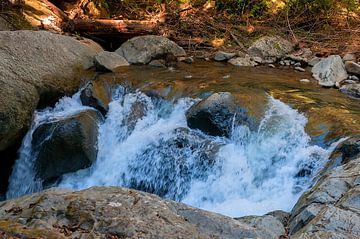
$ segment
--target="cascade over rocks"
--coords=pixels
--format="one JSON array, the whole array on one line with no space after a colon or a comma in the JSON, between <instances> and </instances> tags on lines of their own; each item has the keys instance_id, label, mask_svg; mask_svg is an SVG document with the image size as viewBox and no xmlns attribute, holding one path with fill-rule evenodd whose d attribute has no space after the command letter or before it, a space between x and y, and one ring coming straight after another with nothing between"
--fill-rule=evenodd
<instances>
[{"instance_id":1,"label":"cascade over rocks","mask_svg":"<svg viewBox=\"0 0 360 239\"><path fill-rule=\"evenodd\" d=\"M277 60L283 57L287 54L293 51L293 47L292 43L280 37L272 37L266 36L261 38L256 41L249 47L248 51L250 56L253 57L259 57L263 59L265 63L273 63Z\"/></svg>"},{"instance_id":2,"label":"cascade over rocks","mask_svg":"<svg viewBox=\"0 0 360 239\"><path fill-rule=\"evenodd\" d=\"M149 35L143 36L135 37L127 41L120 46L121 47L114 52L122 56L131 64L148 64L151 60L164 57L167 55L172 55L178 57L185 56L186 54L185 50L172 41L167 38L160 36Z\"/></svg>"},{"instance_id":3,"label":"cascade over rocks","mask_svg":"<svg viewBox=\"0 0 360 239\"><path fill-rule=\"evenodd\" d=\"M57 120L42 124L34 131L32 144L33 150L36 156L35 167L36 174L45 184L50 183L66 173L74 172L80 169L87 168L96 160L97 152L97 147L98 125L103 119L101 115L97 110L89 109L63 119Z\"/></svg>"},{"instance_id":4,"label":"cascade over rocks","mask_svg":"<svg viewBox=\"0 0 360 239\"><path fill-rule=\"evenodd\" d=\"M198 129L210 135L215 136L225 136L229 138L233 124L238 125L246 125L253 129L253 125L249 118L244 111L238 107L235 103L234 97L228 92L222 92L218 93L215 93L207 98L202 100L193 106L188 110L186 114L188 126L191 128Z\"/></svg>"},{"instance_id":5,"label":"cascade over rocks","mask_svg":"<svg viewBox=\"0 0 360 239\"><path fill-rule=\"evenodd\" d=\"M348 75L345 69L345 67L341 57L337 55L333 55L321 60L321 61L314 65L312 69L313 77L318 81L320 85L328 87L332 87L344 80L347 79Z\"/></svg>"},{"instance_id":6,"label":"cascade over rocks","mask_svg":"<svg viewBox=\"0 0 360 239\"><path fill-rule=\"evenodd\" d=\"M60 96L72 94L78 89L81 82L81 78L83 71L93 65L93 57L97 54L97 50L70 37L55 34L43 31L0 31L0 128L0 152L10 146L24 134L29 127L33 112L38 104L56 102Z\"/></svg>"},{"instance_id":7,"label":"cascade over rocks","mask_svg":"<svg viewBox=\"0 0 360 239\"><path fill-rule=\"evenodd\" d=\"M184 204L162 199L158 196L134 190L116 187L94 187L86 190L74 192L62 189L53 189L0 203L0 231L10 231L10 225L22 225L20 233L25 233L31 231L36 231L50 235L58 235L68 238L169 238L225 238L229 239L248 238L278 239L279 233L274 233L275 228L267 227L275 224L282 232L283 228L273 217L269 222L268 218L261 220L264 227L231 218L191 207Z\"/></svg>"}]
</instances>

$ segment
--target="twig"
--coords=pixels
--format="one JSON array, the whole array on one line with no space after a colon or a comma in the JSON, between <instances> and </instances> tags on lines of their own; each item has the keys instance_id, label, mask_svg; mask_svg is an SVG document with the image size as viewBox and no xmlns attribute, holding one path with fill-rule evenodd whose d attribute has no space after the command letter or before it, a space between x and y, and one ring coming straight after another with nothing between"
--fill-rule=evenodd
<instances>
[{"instance_id":1,"label":"twig","mask_svg":"<svg viewBox=\"0 0 360 239\"><path fill-rule=\"evenodd\" d=\"M292 29L290 24L288 14L289 16L289 8L287 8L286 17L287 22L289 30L290 30L290 34L291 33L296 44L300 43L299 42Z\"/></svg>"},{"instance_id":2,"label":"twig","mask_svg":"<svg viewBox=\"0 0 360 239\"><path fill-rule=\"evenodd\" d=\"M231 31L228 31L230 35L242 50L246 51L246 48L244 46L238 39Z\"/></svg>"}]
</instances>

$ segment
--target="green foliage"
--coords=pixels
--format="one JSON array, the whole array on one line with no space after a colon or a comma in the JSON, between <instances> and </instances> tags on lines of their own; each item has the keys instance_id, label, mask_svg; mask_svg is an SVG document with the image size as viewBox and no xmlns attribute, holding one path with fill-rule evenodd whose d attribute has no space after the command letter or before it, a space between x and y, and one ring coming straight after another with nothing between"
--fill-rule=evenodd
<instances>
[{"instance_id":1,"label":"green foliage","mask_svg":"<svg viewBox=\"0 0 360 239\"><path fill-rule=\"evenodd\" d=\"M248 14L253 17L259 18L265 14L268 8L269 0L229 0L225 1L221 0L216 0L215 5L218 10L224 10L231 14L237 15L241 15Z\"/></svg>"},{"instance_id":2,"label":"green foliage","mask_svg":"<svg viewBox=\"0 0 360 239\"><path fill-rule=\"evenodd\" d=\"M296 14L297 13L304 13L309 16L328 17L334 14L342 11L353 12L359 12L360 8L360 0L287 0L287 7L290 13L292 12Z\"/></svg>"}]
</instances>

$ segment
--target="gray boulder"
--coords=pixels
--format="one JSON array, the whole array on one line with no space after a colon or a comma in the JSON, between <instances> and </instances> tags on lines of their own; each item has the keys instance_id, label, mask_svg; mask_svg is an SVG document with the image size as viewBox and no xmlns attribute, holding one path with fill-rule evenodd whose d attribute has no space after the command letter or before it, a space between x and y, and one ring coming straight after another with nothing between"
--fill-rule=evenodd
<instances>
[{"instance_id":1,"label":"gray boulder","mask_svg":"<svg viewBox=\"0 0 360 239\"><path fill-rule=\"evenodd\" d=\"M164 57L168 54L172 54L176 57L186 56L186 53L183 48L182 48L172 41L164 37L160 36L149 35L147 36L143 36L135 37L129 40L120 46L121 47L114 52L122 56L131 64L148 64L151 60Z\"/></svg>"},{"instance_id":2,"label":"gray boulder","mask_svg":"<svg viewBox=\"0 0 360 239\"><path fill-rule=\"evenodd\" d=\"M110 71L114 72L115 71L120 67L125 66L129 66L129 64L124 57L119 55L119 54L112 52L105 51L101 52L95 56L95 66L98 71Z\"/></svg>"},{"instance_id":3,"label":"gray boulder","mask_svg":"<svg viewBox=\"0 0 360 239\"><path fill-rule=\"evenodd\" d=\"M345 68L349 74L353 74L359 76L360 76L360 64L358 64L352 61L349 61L345 62Z\"/></svg>"},{"instance_id":4,"label":"gray boulder","mask_svg":"<svg viewBox=\"0 0 360 239\"><path fill-rule=\"evenodd\" d=\"M33 136L32 144L34 156L36 157L35 166L36 173L39 178L43 180L45 186L58 178L64 174L77 171L77 170L89 167L96 159L97 155L97 147L98 125L101 122L102 118L101 114L95 110L86 110L63 119L56 120L42 124L34 131Z\"/></svg>"},{"instance_id":5,"label":"gray boulder","mask_svg":"<svg viewBox=\"0 0 360 239\"><path fill-rule=\"evenodd\" d=\"M234 57L235 55L236 57L236 53L229 53L221 51L219 51L215 53L214 58L215 61L226 61Z\"/></svg>"},{"instance_id":6,"label":"gray boulder","mask_svg":"<svg viewBox=\"0 0 360 239\"><path fill-rule=\"evenodd\" d=\"M215 93L199 102L191 107L186 113L187 123L190 128L198 129L210 135L217 136L224 136L229 137L231 133L231 129L233 124L238 125L240 124L249 126L249 128L253 129L253 125L250 119L244 111L237 106L233 97L230 93L226 92L221 92L219 93Z\"/></svg>"},{"instance_id":7,"label":"gray boulder","mask_svg":"<svg viewBox=\"0 0 360 239\"><path fill-rule=\"evenodd\" d=\"M200 238L204 239L217 238L231 239L246 238L274 238L259 226L245 223L219 214L209 212L169 200L164 200L157 196L139 191L116 187L94 187L89 189L74 192L62 189L51 189L43 192L25 196L21 198L7 201L0 204L0 218L8 223L0 224L0 229L10 230L8 226L17 223L23 224L20 233L24 230L42 230L48 232L57 233L66 238L186 238ZM282 227L276 223L277 226Z\"/></svg>"},{"instance_id":8,"label":"gray boulder","mask_svg":"<svg viewBox=\"0 0 360 239\"><path fill-rule=\"evenodd\" d=\"M311 58L308 62L308 65L313 67L314 66L321 61L321 58L314 56L316 57Z\"/></svg>"},{"instance_id":9,"label":"gray boulder","mask_svg":"<svg viewBox=\"0 0 360 239\"><path fill-rule=\"evenodd\" d=\"M332 55L322 60L313 66L312 70L313 76L318 81L320 85L328 87L332 87L344 80L348 77L344 64L340 56L336 55Z\"/></svg>"},{"instance_id":10,"label":"gray boulder","mask_svg":"<svg viewBox=\"0 0 360 239\"><path fill-rule=\"evenodd\" d=\"M97 54L97 50L70 37L43 31L0 31L0 131L0 152L20 139L27 130L30 124L33 112L38 105L43 106L56 102L58 98L64 95L70 95L77 91L80 85L86 69L93 65L93 58Z\"/></svg>"},{"instance_id":11,"label":"gray boulder","mask_svg":"<svg viewBox=\"0 0 360 239\"><path fill-rule=\"evenodd\" d=\"M356 83L357 84L349 84L341 86L340 90L341 92L346 94L352 97L356 98L360 98L360 84Z\"/></svg>"},{"instance_id":12,"label":"gray boulder","mask_svg":"<svg viewBox=\"0 0 360 239\"><path fill-rule=\"evenodd\" d=\"M267 59L267 63L272 63L281 58L292 51L293 51L293 47L292 43L280 37L270 37L266 36L259 39L250 46L248 50L250 56L253 57L260 57L266 61Z\"/></svg>"}]
</instances>

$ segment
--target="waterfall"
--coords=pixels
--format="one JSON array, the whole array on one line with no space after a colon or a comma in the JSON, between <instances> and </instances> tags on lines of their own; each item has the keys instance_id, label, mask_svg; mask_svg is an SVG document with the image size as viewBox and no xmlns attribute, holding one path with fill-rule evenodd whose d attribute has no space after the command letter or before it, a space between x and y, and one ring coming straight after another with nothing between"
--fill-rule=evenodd
<instances>
[{"instance_id":1,"label":"waterfall","mask_svg":"<svg viewBox=\"0 0 360 239\"><path fill-rule=\"evenodd\" d=\"M201 208L231 216L239 216L251 214L260 214L279 209L289 211L304 190L310 186L311 180L327 159L333 147L325 148L311 144L311 140L304 130L307 120L305 116L278 100L269 97L267 109L257 131L252 131L244 125L233 125L230 138L210 136L187 127L185 113L198 99L182 98L171 101L149 96L139 91L127 92L120 86L114 93L106 118L99 128L97 159L90 168L84 169L64 175L55 186L79 190L97 185L129 187L157 194L162 197L179 201ZM16 162L10 181L7 197L11 198L42 190L41 181L35 176L33 164L36 159L36 152L32 152L32 133L42 123L68 116L89 107L81 105L78 92L71 98L65 97L53 108L36 112L34 121L23 142L20 152L20 157Z\"/></svg>"}]
</instances>

